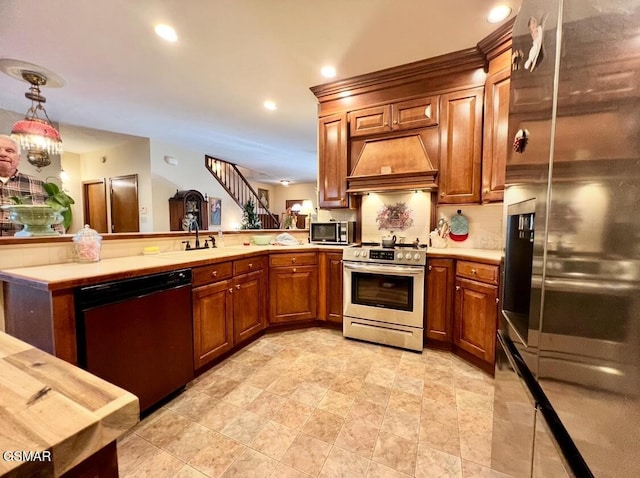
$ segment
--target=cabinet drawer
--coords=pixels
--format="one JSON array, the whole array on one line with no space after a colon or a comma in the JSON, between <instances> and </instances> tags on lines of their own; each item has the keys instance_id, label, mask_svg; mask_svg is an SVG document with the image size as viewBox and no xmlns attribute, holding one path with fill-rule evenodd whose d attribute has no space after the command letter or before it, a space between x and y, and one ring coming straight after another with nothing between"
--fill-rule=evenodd
<instances>
[{"instance_id":1,"label":"cabinet drawer","mask_svg":"<svg viewBox=\"0 0 640 478\"><path fill-rule=\"evenodd\" d=\"M192 271L192 286L195 287L220 280L232 277L233 270L233 266L232 262L225 262L217 264L195 268Z\"/></svg>"},{"instance_id":2,"label":"cabinet drawer","mask_svg":"<svg viewBox=\"0 0 640 478\"><path fill-rule=\"evenodd\" d=\"M458 276L493 284L498 285L498 266L465 261L457 261L456 274Z\"/></svg>"},{"instance_id":3,"label":"cabinet drawer","mask_svg":"<svg viewBox=\"0 0 640 478\"><path fill-rule=\"evenodd\" d=\"M266 266L266 262L264 257L254 257L246 259L238 260L233 262L233 272L234 276L251 272L264 269Z\"/></svg>"},{"instance_id":4,"label":"cabinet drawer","mask_svg":"<svg viewBox=\"0 0 640 478\"><path fill-rule=\"evenodd\" d=\"M274 254L270 255L270 267L277 267L297 265L297 266L306 265L313 265L317 263L317 254L312 252L308 253L296 253Z\"/></svg>"}]
</instances>

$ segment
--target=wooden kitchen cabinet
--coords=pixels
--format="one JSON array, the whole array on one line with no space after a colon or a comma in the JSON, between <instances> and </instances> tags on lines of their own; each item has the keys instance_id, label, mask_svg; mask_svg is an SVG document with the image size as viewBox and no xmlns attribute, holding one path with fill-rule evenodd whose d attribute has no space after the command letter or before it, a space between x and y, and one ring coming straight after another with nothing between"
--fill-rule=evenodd
<instances>
[{"instance_id":1,"label":"wooden kitchen cabinet","mask_svg":"<svg viewBox=\"0 0 640 478\"><path fill-rule=\"evenodd\" d=\"M347 192L348 158L347 149L348 145L347 132L347 115L345 113L319 118L319 203L319 208L345 208L349 207Z\"/></svg>"},{"instance_id":2,"label":"wooden kitchen cabinet","mask_svg":"<svg viewBox=\"0 0 640 478\"><path fill-rule=\"evenodd\" d=\"M342 256L342 252L337 253L326 253L325 257L326 273L326 279L324 284L326 297L326 321L342 326L343 302L343 279Z\"/></svg>"},{"instance_id":3,"label":"wooden kitchen cabinet","mask_svg":"<svg viewBox=\"0 0 640 478\"><path fill-rule=\"evenodd\" d=\"M192 300L194 328L194 369L198 369L207 364L232 348L234 344L233 339L233 279L218 281L192 289Z\"/></svg>"},{"instance_id":4,"label":"wooden kitchen cabinet","mask_svg":"<svg viewBox=\"0 0 640 478\"><path fill-rule=\"evenodd\" d=\"M453 92L441 96L440 127L440 145L439 186L438 204L480 203L480 190L481 174L483 97L484 88L474 88L472 89Z\"/></svg>"},{"instance_id":5,"label":"wooden kitchen cabinet","mask_svg":"<svg viewBox=\"0 0 640 478\"><path fill-rule=\"evenodd\" d=\"M429 259L427 268L426 289L426 316L424 333L426 341L434 341L441 344L451 344L453 339L453 295L455 275L454 263L454 259Z\"/></svg>"},{"instance_id":6,"label":"wooden kitchen cabinet","mask_svg":"<svg viewBox=\"0 0 640 478\"><path fill-rule=\"evenodd\" d=\"M317 263L317 253L313 253L294 253L272 254L270 258L269 280L270 302L269 324L277 324L317 319L318 268Z\"/></svg>"},{"instance_id":7,"label":"wooden kitchen cabinet","mask_svg":"<svg viewBox=\"0 0 640 478\"><path fill-rule=\"evenodd\" d=\"M454 346L476 358L480 359L481 363L476 363L492 373L495 357L495 342L497 326L498 292L497 280L498 276L498 266L475 263L467 261L459 261L456 265L455 296L453 341Z\"/></svg>"},{"instance_id":8,"label":"wooden kitchen cabinet","mask_svg":"<svg viewBox=\"0 0 640 478\"><path fill-rule=\"evenodd\" d=\"M437 96L430 96L384 105L361 109L349 112L349 127L350 137L354 137L378 134L407 129L418 128L438 125L438 119L439 105Z\"/></svg>"},{"instance_id":9,"label":"wooden kitchen cabinet","mask_svg":"<svg viewBox=\"0 0 640 478\"><path fill-rule=\"evenodd\" d=\"M508 136L509 99L510 95L510 71L509 66L495 73L488 75L485 84L485 109L483 139L482 177L482 202L503 201L505 184L505 177L507 154L510 143Z\"/></svg>"},{"instance_id":10,"label":"wooden kitchen cabinet","mask_svg":"<svg viewBox=\"0 0 640 478\"><path fill-rule=\"evenodd\" d=\"M238 344L254 336L263 330L266 324L266 298L267 288L265 271L266 267L266 260L263 256L234 261L233 298L233 330L234 344Z\"/></svg>"}]
</instances>

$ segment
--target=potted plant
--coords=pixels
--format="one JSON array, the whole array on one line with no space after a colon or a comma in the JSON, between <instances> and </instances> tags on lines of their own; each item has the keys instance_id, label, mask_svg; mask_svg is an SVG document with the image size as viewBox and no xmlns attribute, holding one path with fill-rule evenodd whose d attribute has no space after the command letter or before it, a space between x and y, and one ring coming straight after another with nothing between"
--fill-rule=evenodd
<instances>
[{"instance_id":1,"label":"potted plant","mask_svg":"<svg viewBox=\"0 0 640 478\"><path fill-rule=\"evenodd\" d=\"M65 230L69 228L73 219L71 205L76 203L75 201L55 183L48 182L43 185L47 196L45 203L61 213L63 220L62 224Z\"/></svg>"},{"instance_id":2,"label":"potted plant","mask_svg":"<svg viewBox=\"0 0 640 478\"><path fill-rule=\"evenodd\" d=\"M48 182L43 184L43 188L45 192L45 199L44 204L32 204L30 196L12 196L11 199L15 205L6 205L1 207L10 210L10 219L14 222L24 225L24 228L15 235L18 236L49 235L57 235L58 233L51 228L52 225L61 224L65 230L69 227L72 221L72 214L71 205L76 202L65 192L61 190L57 184Z\"/></svg>"},{"instance_id":3,"label":"potted plant","mask_svg":"<svg viewBox=\"0 0 640 478\"><path fill-rule=\"evenodd\" d=\"M251 199L244 204L243 209L243 215L241 225L241 229L261 229L261 222L257 213L255 210L255 205Z\"/></svg>"}]
</instances>

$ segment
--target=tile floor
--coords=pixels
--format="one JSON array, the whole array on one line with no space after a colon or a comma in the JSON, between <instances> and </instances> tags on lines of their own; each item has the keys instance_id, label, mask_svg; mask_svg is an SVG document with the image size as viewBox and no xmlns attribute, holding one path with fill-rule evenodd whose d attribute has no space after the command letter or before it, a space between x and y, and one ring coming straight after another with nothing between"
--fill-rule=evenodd
<instances>
[{"instance_id":1,"label":"tile floor","mask_svg":"<svg viewBox=\"0 0 640 478\"><path fill-rule=\"evenodd\" d=\"M345 339L339 331L314 328L266 335L194 380L181 395L145 419L118 443L120 475L125 478L136 477L325 477L495 477L499 475L489 469L492 426L493 379L449 353L425 349L422 354Z\"/></svg>"}]
</instances>

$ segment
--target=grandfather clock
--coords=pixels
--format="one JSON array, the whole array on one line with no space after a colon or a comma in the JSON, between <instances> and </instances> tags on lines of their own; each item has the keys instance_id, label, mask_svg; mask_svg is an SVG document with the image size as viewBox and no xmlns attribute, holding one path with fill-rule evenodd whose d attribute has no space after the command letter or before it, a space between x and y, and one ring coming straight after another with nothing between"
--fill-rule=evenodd
<instances>
[{"instance_id":1,"label":"grandfather clock","mask_svg":"<svg viewBox=\"0 0 640 478\"><path fill-rule=\"evenodd\" d=\"M207 199L198 190L187 190L179 191L177 190L175 195L169 199L170 227L170 231L176 231L187 230L189 220L193 218L197 223L200 230L208 230L208 206ZM187 217L187 221L183 220Z\"/></svg>"}]
</instances>

